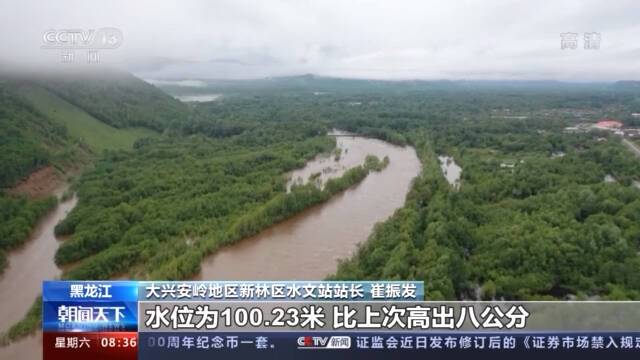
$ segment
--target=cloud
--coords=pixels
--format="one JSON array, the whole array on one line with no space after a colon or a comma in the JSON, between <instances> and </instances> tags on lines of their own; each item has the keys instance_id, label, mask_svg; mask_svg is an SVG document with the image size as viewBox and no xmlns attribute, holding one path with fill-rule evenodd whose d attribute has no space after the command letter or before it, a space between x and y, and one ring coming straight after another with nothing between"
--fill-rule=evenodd
<instances>
[{"instance_id":1,"label":"cloud","mask_svg":"<svg viewBox=\"0 0 640 360\"><path fill-rule=\"evenodd\" d=\"M93 29L103 27L116 27L124 33L124 44L116 50L100 50L100 62L126 68L145 78L172 79L217 78L246 78L311 73L334 76L393 79L417 78L424 79L554 79L578 81L636 79L640 76L639 53L636 37L640 30L636 15L640 13L640 2L629 0L610 2L591 0L560 0L545 3L502 0L470 1L444 1L403 0L387 1L359 0L298 0L128 1L119 0L99 3L67 0L44 3L28 0L10 4L2 0L0 4L0 35L3 46L0 61L35 65L61 62L59 51L41 49L43 32L48 29ZM560 50L560 34L566 32L579 33L579 49ZM588 32L598 32L601 36L600 50L582 49L582 35Z\"/></svg>"}]
</instances>

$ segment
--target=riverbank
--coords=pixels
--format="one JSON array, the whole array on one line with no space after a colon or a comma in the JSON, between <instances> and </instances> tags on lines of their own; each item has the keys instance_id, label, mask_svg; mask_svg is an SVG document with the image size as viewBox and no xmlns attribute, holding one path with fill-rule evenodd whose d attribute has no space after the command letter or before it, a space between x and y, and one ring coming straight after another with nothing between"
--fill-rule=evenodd
<instances>
[{"instance_id":1,"label":"riverbank","mask_svg":"<svg viewBox=\"0 0 640 360\"><path fill-rule=\"evenodd\" d=\"M54 226L65 217L77 203L77 198L74 196L64 201L60 201L56 208L49 212L34 228L28 240L20 247L8 253L8 265L0 279L0 303L4 306L0 307L0 318L2 322L0 326L0 332L5 332L14 324L23 318L33 304L41 289L42 280L56 278L61 272L54 262L54 256L59 244L54 234ZM60 199L68 188L67 184L59 187L54 191L54 195Z\"/></svg>"},{"instance_id":2,"label":"riverbank","mask_svg":"<svg viewBox=\"0 0 640 360\"><path fill-rule=\"evenodd\" d=\"M31 198L41 198L49 196L55 193L57 189L65 187L65 182L61 173L52 166L48 165L33 172L27 177L16 184L15 186L8 190L8 193L16 195L25 195Z\"/></svg>"},{"instance_id":3,"label":"riverbank","mask_svg":"<svg viewBox=\"0 0 640 360\"><path fill-rule=\"evenodd\" d=\"M396 146L378 139L344 136L339 136L338 146L341 150L340 157L318 157L304 167L291 173L289 177L305 179L324 169L332 169L322 173L322 181L340 176L354 164L362 164L369 153L381 159L389 157L388 167L379 172L372 172L359 183L330 198L325 202L307 209L273 226L267 228L254 235L219 249L204 260L198 279L253 280L320 280L336 271L338 260L351 256L359 244L366 241L375 224L385 220L403 205L413 179L422 169L414 148Z\"/></svg>"},{"instance_id":4,"label":"riverbank","mask_svg":"<svg viewBox=\"0 0 640 360\"><path fill-rule=\"evenodd\" d=\"M367 155L372 154L383 160L387 155L389 160L386 168L371 172L365 177L357 177L355 182L347 181L345 187L337 186L332 190L335 195L275 225L223 248L205 259L199 277L209 279L219 278L230 279L248 278L259 279L321 279L335 271L338 259L350 256L357 249L357 244L365 241L376 223L384 220L404 204L404 200L413 179L420 171L421 165L413 148L395 146L379 140L353 137L340 137L343 149L339 160L331 159L338 166L346 166L336 176L345 174L350 167L345 164L364 164ZM35 336L30 336L0 349L0 358L12 358L12 354L20 354L22 358L36 359L41 356L41 335L37 331ZM25 311L18 311L18 318L24 315L39 291L39 287L25 305ZM52 264L55 248L47 260ZM215 263L215 268L208 268L207 263ZM276 239L268 238L270 234L276 234ZM324 186L336 186L327 181ZM249 252L243 252L243 248L250 248ZM56 266L56 277L60 273Z\"/></svg>"}]
</instances>

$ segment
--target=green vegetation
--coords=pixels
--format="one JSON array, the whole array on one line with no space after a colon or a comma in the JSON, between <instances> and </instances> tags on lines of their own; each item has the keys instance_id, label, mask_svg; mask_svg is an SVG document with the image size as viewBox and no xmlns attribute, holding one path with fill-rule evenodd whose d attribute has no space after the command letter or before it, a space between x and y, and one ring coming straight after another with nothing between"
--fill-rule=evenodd
<instances>
[{"instance_id":1,"label":"green vegetation","mask_svg":"<svg viewBox=\"0 0 640 360\"><path fill-rule=\"evenodd\" d=\"M157 135L154 131L143 128L131 128L121 129L115 128L97 119L90 115L84 110L62 99L43 88L36 85L26 85L20 90L24 97L32 103L34 107L50 119L63 126L67 129L70 136L81 141L89 146L91 150L98 154L104 150L109 149L131 149L135 141L140 138Z\"/></svg>"},{"instance_id":2,"label":"green vegetation","mask_svg":"<svg viewBox=\"0 0 640 360\"><path fill-rule=\"evenodd\" d=\"M50 163L60 168L91 153L93 164L74 185L80 203L56 228L57 235L69 235L54 258L59 265L74 264L63 276L70 279L106 279L124 273L139 279L186 279L198 271L203 257L232 242L237 241L325 200L364 179L370 171L381 171L390 160L367 157L365 163L318 187L312 174L310 184L294 186L287 194L284 175L320 153L330 153L335 147L334 141L324 135L328 129L336 128L416 148L424 169L414 182L404 207L377 227L352 258L343 260L332 279L424 279L429 299L640 299L640 191L631 185L640 179L640 163L617 138L607 133L564 133L564 127L606 116L627 120L630 112L640 112L638 89L617 85L590 84L463 82L390 82L329 79L310 76L265 81L219 82L196 91L222 93L224 100L185 106L151 86L128 75L114 73L106 77L37 79L0 86L0 143L3 186L8 187L33 170ZM18 244L48 203L3 196L2 250ZM440 172L437 155L451 155L463 169L460 190L453 190ZM38 321L34 311L11 334L23 334ZM604 183L607 174L617 181Z\"/></svg>"},{"instance_id":3,"label":"green vegetation","mask_svg":"<svg viewBox=\"0 0 640 360\"><path fill-rule=\"evenodd\" d=\"M428 297L433 299L482 298L538 299L543 298L600 296L612 299L638 298L639 278L635 276L640 265L637 250L640 244L640 228L637 223L640 206L640 192L622 183L605 184L602 179L606 173L617 173L620 179L640 175L639 165L628 161L628 153L616 143L601 144L583 137L578 148L565 147L568 152L564 158L552 159L544 152L527 151L516 155L526 160L512 169L500 169L501 156L514 157L514 152L502 153L497 146L491 153L480 149L463 149L455 159L463 166L463 185L459 191L451 191L439 174L434 150L417 142L425 167L423 174L418 178L404 208L388 221L378 226L367 243L360 248L356 256L340 265L335 278L415 278L425 280Z\"/></svg>"},{"instance_id":4,"label":"green vegetation","mask_svg":"<svg viewBox=\"0 0 640 360\"><path fill-rule=\"evenodd\" d=\"M365 158L365 162L364 167L371 170L376 171L380 171L387 167L390 161L389 157L385 156L381 162L376 156L371 155L367 155Z\"/></svg>"},{"instance_id":5,"label":"green vegetation","mask_svg":"<svg viewBox=\"0 0 640 360\"><path fill-rule=\"evenodd\" d=\"M24 197L11 196L0 194L0 274L6 268L6 251L14 248L22 244L26 239L30 233L32 228L40 217L47 213L52 208L56 206L57 202L56 197L50 197L39 200L28 200Z\"/></svg>"},{"instance_id":6,"label":"green vegetation","mask_svg":"<svg viewBox=\"0 0 640 360\"><path fill-rule=\"evenodd\" d=\"M32 172L51 163L60 164L68 164L81 156L82 149L70 142L66 129L52 121L38 111L17 94L15 84L7 81L0 81L0 148L0 187L5 188L11 186ZM56 205L57 201L53 197L37 200L30 200L25 197L9 195L0 191L0 274L7 266L6 252L22 244L27 238L38 219Z\"/></svg>"},{"instance_id":7,"label":"green vegetation","mask_svg":"<svg viewBox=\"0 0 640 360\"><path fill-rule=\"evenodd\" d=\"M289 193L282 193L277 195L262 206L239 218L232 226L230 240L235 241L255 234L269 226L292 216L305 209L323 202L340 192L362 181L370 171L381 171L386 167L389 161L387 156L383 162L373 155L368 155L364 164L347 170L341 177L327 180L323 189L319 189L312 181L305 185L293 186Z\"/></svg>"},{"instance_id":8,"label":"green vegetation","mask_svg":"<svg viewBox=\"0 0 640 360\"><path fill-rule=\"evenodd\" d=\"M66 128L50 120L17 94L15 85L5 81L0 81L0 140L0 187L9 187L33 171L51 163L57 163L64 164L79 156L79 149L70 144Z\"/></svg>"},{"instance_id":9,"label":"green vegetation","mask_svg":"<svg viewBox=\"0 0 640 360\"><path fill-rule=\"evenodd\" d=\"M108 149L130 149L135 141L144 137L154 136L170 128L179 128L189 115L186 106L147 83L128 74L103 69L100 75L86 73L40 76L24 75L1 75L0 83L0 166L3 170L0 174L0 188L10 187L35 170L46 165L53 165L62 170L88 163L90 154L95 156Z\"/></svg>"},{"instance_id":10,"label":"green vegetation","mask_svg":"<svg viewBox=\"0 0 640 360\"><path fill-rule=\"evenodd\" d=\"M101 68L97 73L65 74L53 75L43 78L34 79L35 81L68 102L82 109L95 118L107 124L117 128L143 127L157 131L162 131L167 128L173 123L179 123L187 119L188 113L186 106L153 86L129 74L109 69Z\"/></svg>"},{"instance_id":11,"label":"green vegetation","mask_svg":"<svg viewBox=\"0 0 640 360\"><path fill-rule=\"evenodd\" d=\"M4 188L10 188L36 170L51 165L64 174L69 169L77 170L90 162L92 156L100 156L103 150L132 149L134 142L144 137L155 136L173 121L178 122L186 117L186 109L182 104L142 81L126 74L109 73L106 77L79 76L67 74L62 78L52 77L45 80L28 76L2 76L0 82L0 176L0 274L7 265L6 251L23 243L38 220L57 204L55 197L35 199L5 194ZM36 328L40 318L39 302L35 304L24 320L14 326L1 338L0 343L5 344L31 332Z\"/></svg>"},{"instance_id":12,"label":"green vegetation","mask_svg":"<svg viewBox=\"0 0 640 360\"><path fill-rule=\"evenodd\" d=\"M577 298L640 299L640 277L636 276L640 268L640 228L638 224L640 192L630 186L634 179L640 179L640 164L617 138L601 134L564 134L562 130L566 123L537 118L508 120L482 117L444 125L438 118L432 119L425 115L406 121L404 126L420 130L400 131L418 150L424 165L424 172L416 181L405 206L386 222L377 226L367 243L360 248L356 256L343 262L334 277L338 279L421 279L425 281L428 299L478 298L534 299ZM453 192L440 176L435 154L452 154L463 169L462 189ZM617 181L607 184L603 180L608 173ZM501 168L503 162L514 162L514 168ZM550 155L561 151L566 155L556 159ZM354 132L359 125L346 125ZM372 122L382 124L375 116L371 116ZM389 122L388 130L393 131L393 122ZM597 140L604 135L607 141Z\"/></svg>"},{"instance_id":13,"label":"green vegetation","mask_svg":"<svg viewBox=\"0 0 640 360\"><path fill-rule=\"evenodd\" d=\"M97 120L82 109L65 101L41 86L38 79L25 79L3 78L0 82L0 159L0 187L8 189L34 171L46 166L52 165L63 172L67 169L79 167L88 162L90 153L97 155L108 149L132 149L133 143L143 137L154 136L158 133L148 129L137 128L117 129ZM2 192L0 196L1 211L0 216L0 270L6 266L6 258L5 251L19 245L25 240L38 219L57 204L55 198L36 200L6 195ZM48 85L62 92L65 87L78 84L64 84L47 81ZM75 93L69 89L68 94Z\"/></svg>"},{"instance_id":14,"label":"green vegetation","mask_svg":"<svg viewBox=\"0 0 640 360\"><path fill-rule=\"evenodd\" d=\"M259 87L247 92L238 85L231 85L224 100L196 105L189 120L170 126L165 138L139 140L133 153L109 152L79 184L80 206L57 228L58 233L74 235L55 256L59 264L82 261L67 277L108 277L126 268L143 278L183 278L198 270L200 259L223 244L245 237L322 200L362 177L356 168L338 181L328 181L322 190L312 185L298 186L285 196L282 174L320 151L328 151L327 145L319 146L322 133L331 126L417 148L425 170L415 182L404 208L376 229L354 258L342 262L335 278L417 278L426 280L428 295L433 298L510 298L523 299L576 297L639 298L637 280L632 276L613 277L617 273L632 274L638 270L638 231L634 216L638 193L630 184L640 178L640 166L615 137L601 134L563 134L576 113L596 118L636 105L627 91L604 97L596 86L537 83L505 86L489 83L420 83L403 89L401 84L383 82L366 91L360 91L361 82L341 88L327 79L304 78L291 80L294 85L275 84L282 91L271 93ZM437 154L451 154L464 169L461 190L453 192L440 173ZM300 90L306 88L339 87L319 97ZM368 159L361 171L383 167L386 161ZM618 182L605 184L603 178L609 174ZM565 157L550 156L561 151Z\"/></svg>"},{"instance_id":15,"label":"green vegetation","mask_svg":"<svg viewBox=\"0 0 640 360\"><path fill-rule=\"evenodd\" d=\"M354 258L345 260L334 277L342 279L425 279L429 298L508 298L512 299L579 298L638 299L639 242L637 222L638 191L630 184L640 179L640 164L616 138L605 133L569 134L562 130L578 122L595 121L603 117L619 118L636 127L629 113L640 112L637 87L596 84L565 84L553 82L412 82L408 83L353 81L306 76L272 81L216 83L198 91L222 93L225 101L209 103L198 107L200 113L246 115L254 105L264 110L257 117L290 119L296 117L400 144L411 144L418 150L425 170L415 182L406 204L392 218L378 226ZM436 155L451 154L464 169L461 191L452 191L441 175ZM616 182L604 183L605 175L612 175ZM513 163L513 168L500 166Z\"/></svg>"},{"instance_id":16,"label":"green vegetation","mask_svg":"<svg viewBox=\"0 0 640 360\"><path fill-rule=\"evenodd\" d=\"M606 133L570 134L563 131L567 126L604 117L619 118L634 126L629 113L640 112L637 87L596 84L564 84L552 82L412 82L408 83L353 81L307 76L273 81L218 83L201 90L223 94L225 101L205 104L197 108L201 113L245 115L257 103L264 110L255 117L284 118L298 117L400 144L408 143L417 148L425 170L415 182L405 206L386 222L379 224L355 257L344 261L334 277L341 279L424 279L428 296L435 299L504 298L510 299L577 298L639 299L638 282L640 240L638 236L638 192L630 183L640 179L640 164L616 138ZM462 188L454 192L441 175L436 155L451 154L463 168ZM616 182L604 183L604 175L612 175ZM501 167L502 163L514 164L513 168Z\"/></svg>"},{"instance_id":17,"label":"green vegetation","mask_svg":"<svg viewBox=\"0 0 640 360\"><path fill-rule=\"evenodd\" d=\"M64 276L70 278L108 278L124 271L133 272L135 277L181 279L191 276L198 271L202 257L223 245L243 238L324 200L363 179L370 170L380 169L384 164L376 158L368 158L366 165L349 170L340 178L327 181L323 191L311 185L295 187L287 194L284 173L299 167L320 152L329 153L335 145L334 140L325 136L317 136L327 131L309 124L265 123L260 128L246 131L241 135L215 140L201 136L171 137L137 142L134 152L110 152L81 178L77 189L81 203L56 228L57 235L73 235L59 248L55 260L60 265L81 261Z\"/></svg>"}]
</instances>

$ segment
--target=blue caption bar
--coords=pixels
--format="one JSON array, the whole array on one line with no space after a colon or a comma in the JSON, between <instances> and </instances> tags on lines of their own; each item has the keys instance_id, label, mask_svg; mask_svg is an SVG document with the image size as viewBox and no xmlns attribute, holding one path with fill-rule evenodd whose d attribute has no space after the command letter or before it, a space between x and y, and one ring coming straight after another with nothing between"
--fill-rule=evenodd
<instances>
[{"instance_id":1,"label":"blue caption bar","mask_svg":"<svg viewBox=\"0 0 640 360\"><path fill-rule=\"evenodd\" d=\"M42 331L49 332L136 331L138 326L137 312L138 298L138 283L134 281L44 281L42 288L42 297L43 301L42 314Z\"/></svg>"},{"instance_id":2,"label":"blue caption bar","mask_svg":"<svg viewBox=\"0 0 640 360\"><path fill-rule=\"evenodd\" d=\"M238 301L424 301L424 285L422 281L276 281L197 281L183 282L161 281L159 282L140 282L138 291L139 301L191 301L195 300Z\"/></svg>"}]
</instances>

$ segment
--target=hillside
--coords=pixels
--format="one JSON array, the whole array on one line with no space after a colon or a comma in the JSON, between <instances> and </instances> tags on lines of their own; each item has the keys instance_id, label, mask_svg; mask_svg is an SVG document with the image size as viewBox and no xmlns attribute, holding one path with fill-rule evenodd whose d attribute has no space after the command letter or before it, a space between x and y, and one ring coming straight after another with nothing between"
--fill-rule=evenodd
<instances>
[{"instance_id":1,"label":"hillside","mask_svg":"<svg viewBox=\"0 0 640 360\"><path fill-rule=\"evenodd\" d=\"M2 121L0 129L0 163L5 170L0 176L0 187L9 187L32 172L47 165L65 168L72 162L83 161L89 154L98 155L104 150L131 149L134 142L139 138L153 136L167 129L172 123L184 121L188 114L186 106L153 86L129 74L110 70L101 69L99 74L81 72L52 75L16 74L3 74L0 78L0 117Z\"/></svg>"},{"instance_id":2,"label":"hillside","mask_svg":"<svg viewBox=\"0 0 640 360\"><path fill-rule=\"evenodd\" d=\"M47 89L34 84L28 84L20 87L20 94L39 111L57 124L66 128L70 136L85 143L95 152L100 152L107 149L130 149L137 138L156 135L154 130L143 128L116 128L97 119L79 107L64 100Z\"/></svg>"},{"instance_id":3,"label":"hillside","mask_svg":"<svg viewBox=\"0 0 640 360\"><path fill-rule=\"evenodd\" d=\"M66 127L53 121L37 110L16 92L16 84L5 81L0 81L0 132L0 166L3 170L0 174L0 187L9 187L28 174L37 169L53 162L62 163L77 155L78 149L74 149Z\"/></svg>"},{"instance_id":4,"label":"hillside","mask_svg":"<svg viewBox=\"0 0 640 360\"><path fill-rule=\"evenodd\" d=\"M179 101L174 99L155 87L128 73L105 69L100 69L98 73L90 73L51 75L37 79L38 83L59 97L83 110L100 121L117 128L140 127L161 131L165 129L174 122L184 121L187 117L187 107Z\"/></svg>"},{"instance_id":5,"label":"hillside","mask_svg":"<svg viewBox=\"0 0 640 360\"><path fill-rule=\"evenodd\" d=\"M131 150L138 139L157 136L175 120L186 119L186 108L179 102L150 85L128 74L111 72L99 76L87 74L68 74L64 77L5 74L0 76L0 200L0 273L6 265L6 252L20 245L28 238L32 228L58 201L51 195L61 185L68 170L77 170L100 156L106 150Z\"/></svg>"}]
</instances>

